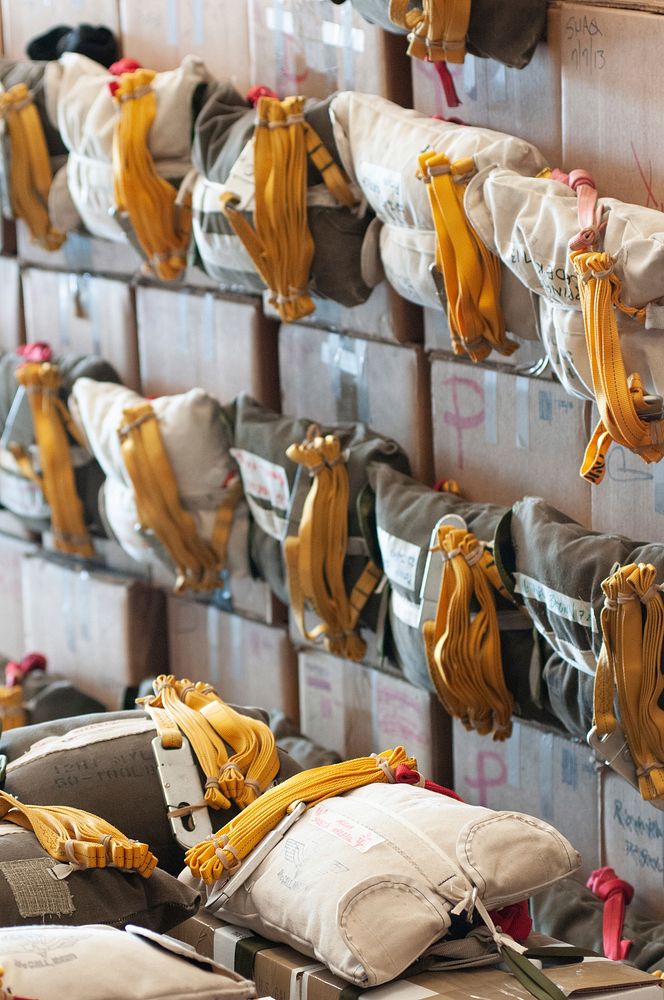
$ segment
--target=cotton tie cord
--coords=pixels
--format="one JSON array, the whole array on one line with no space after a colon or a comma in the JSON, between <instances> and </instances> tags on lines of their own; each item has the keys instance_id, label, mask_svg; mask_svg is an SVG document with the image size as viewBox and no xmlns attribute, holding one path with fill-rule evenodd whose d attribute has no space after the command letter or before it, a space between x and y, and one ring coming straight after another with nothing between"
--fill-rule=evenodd
<instances>
[{"instance_id":1,"label":"cotton tie cord","mask_svg":"<svg viewBox=\"0 0 664 1000\"><path fill-rule=\"evenodd\" d=\"M578 250L571 252L570 258L578 279L587 347L594 391L600 418L586 451L580 475L592 484L599 484L604 478L607 452L613 440L636 453L647 463L660 461L664 454L664 426L661 399L646 395L640 376L636 373L627 376L622 355L615 313L615 307L632 317L642 319L645 311L625 306L620 300L621 284L614 272L612 258L605 252Z\"/></svg>"},{"instance_id":2,"label":"cotton tie cord","mask_svg":"<svg viewBox=\"0 0 664 1000\"><path fill-rule=\"evenodd\" d=\"M664 716L660 704L664 689L664 678L660 668L664 635L664 605L660 588L655 584L656 570L649 564L631 564L618 568L601 584L606 599L601 614L602 644L595 677L594 694L594 725L600 738L611 734L617 727L614 704L616 694L623 730L638 776L640 793L645 800L657 799L664 795ZM645 604L645 617L641 606Z\"/></svg>"},{"instance_id":3,"label":"cotton tie cord","mask_svg":"<svg viewBox=\"0 0 664 1000\"><path fill-rule=\"evenodd\" d=\"M10 153L10 195L12 211L15 218L24 220L34 241L50 252L56 250L64 243L65 236L51 226L48 210L48 200L52 179L52 172L42 124L31 94L23 82L0 94L0 119L4 119L9 139Z\"/></svg>"},{"instance_id":4,"label":"cotton tie cord","mask_svg":"<svg viewBox=\"0 0 664 1000\"><path fill-rule=\"evenodd\" d=\"M400 27L409 30L408 41L408 55L422 60L436 62L445 61L453 63L463 63L465 56L465 45L471 10L471 0L421 0L421 6L409 10L410 0L390 0L389 9L389 19Z\"/></svg>"},{"instance_id":5,"label":"cotton tie cord","mask_svg":"<svg viewBox=\"0 0 664 1000\"><path fill-rule=\"evenodd\" d=\"M212 545L199 537L193 516L183 508L179 498L177 482L161 436L158 419L151 404L146 402L123 410L123 422L118 430L123 459L134 489L138 516L143 528L152 531L168 553L176 568L176 590L210 591L218 588L220 572L224 569L234 510L240 498L239 480L232 482L218 511Z\"/></svg>"},{"instance_id":6,"label":"cotton tie cord","mask_svg":"<svg viewBox=\"0 0 664 1000\"><path fill-rule=\"evenodd\" d=\"M157 113L157 99L152 83L157 73L145 68L121 75L113 94L119 110L114 129L112 158L115 206L117 210L127 214L148 264L156 276L163 280L174 280L180 277L186 266L191 234L191 196L187 195L178 201L178 193L172 185L158 174L149 147L150 131Z\"/></svg>"},{"instance_id":7,"label":"cotton tie cord","mask_svg":"<svg viewBox=\"0 0 664 1000\"><path fill-rule=\"evenodd\" d=\"M603 948L605 957L613 961L625 961L633 942L622 938L626 905L630 903L634 894L634 887L629 883L619 878L611 867L603 867L592 872L586 883L587 888L604 903L603 910Z\"/></svg>"},{"instance_id":8,"label":"cotton tie cord","mask_svg":"<svg viewBox=\"0 0 664 1000\"><path fill-rule=\"evenodd\" d=\"M61 384L61 376L57 366L48 362L28 362L16 369L16 381L26 389L41 468L41 477L32 468L28 455L18 445L11 448L21 471L39 485L50 508L52 529L56 547L60 552L91 558L95 553L86 528L82 503L77 493L68 434L80 441L79 435L66 407L58 395Z\"/></svg>"},{"instance_id":9,"label":"cotton tie cord","mask_svg":"<svg viewBox=\"0 0 664 1000\"><path fill-rule=\"evenodd\" d=\"M262 95L257 102L257 118L253 142L255 203L253 228L237 208L238 197L230 191L221 196L221 207L250 256L257 271L271 293L271 303L285 322L293 322L313 312L315 307L307 291L314 250L314 245L307 219L307 156L312 160L330 191L341 204L352 208L355 202L348 180L304 117L304 98L290 97L282 101Z\"/></svg>"},{"instance_id":10,"label":"cotton tie cord","mask_svg":"<svg viewBox=\"0 0 664 1000\"><path fill-rule=\"evenodd\" d=\"M472 533L460 528L444 525L439 528L436 549L443 558L442 576L435 620L423 623L423 634L430 674L442 703L450 715L459 718L465 727L484 735L492 732L494 740L505 740L511 733L512 698L506 686L503 672L495 597L496 592L510 599L501 581L491 552L480 544Z\"/></svg>"},{"instance_id":11,"label":"cotton tie cord","mask_svg":"<svg viewBox=\"0 0 664 1000\"><path fill-rule=\"evenodd\" d=\"M311 476L311 485L305 501L297 535L285 538L284 549L290 602L296 622L302 635L310 641L322 640L328 651L351 660L361 661L367 645L357 632L360 613L381 577L380 571L370 560L349 596L347 592L343 573L348 541L349 482L346 461L339 438L335 435L320 436L316 428L310 428L306 439L300 444L293 444L287 450L287 457L304 468ZM305 602L310 603L321 623L310 631L305 626Z\"/></svg>"},{"instance_id":12,"label":"cotton tie cord","mask_svg":"<svg viewBox=\"0 0 664 1000\"><path fill-rule=\"evenodd\" d=\"M482 361L494 350L509 357L517 348L518 343L507 338L500 301L501 275L499 259L488 250L470 225L464 210L464 197L468 177L476 170L472 157L451 163L446 155L429 150L419 155L419 175L427 186L436 237L436 267L444 278L448 320L454 354L466 354L475 362Z\"/></svg>"},{"instance_id":13,"label":"cotton tie cord","mask_svg":"<svg viewBox=\"0 0 664 1000\"><path fill-rule=\"evenodd\" d=\"M411 768L417 768L416 759L408 757L402 746L375 755L303 771L267 791L209 839L200 843L186 853L185 862L194 875L210 885L220 880L224 881L240 867L241 863L269 832L300 802L304 802L310 807L328 798L374 783L393 783L395 768L404 763Z\"/></svg>"},{"instance_id":14,"label":"cotton tie cord","mask_svg":"<svg viewBox=\"0 0 664 1000\"><path fill-rule=\"evenodd\" d=\"M24 804L8 793L0 791L0 820L6 820L33 832L47 853L56 860L77 869L113 867L135 871L144 878L150 877L158 862L146 844L131 840L102 818L79 809L63 806L37 806Z\"/></svg>"}]
</instances>

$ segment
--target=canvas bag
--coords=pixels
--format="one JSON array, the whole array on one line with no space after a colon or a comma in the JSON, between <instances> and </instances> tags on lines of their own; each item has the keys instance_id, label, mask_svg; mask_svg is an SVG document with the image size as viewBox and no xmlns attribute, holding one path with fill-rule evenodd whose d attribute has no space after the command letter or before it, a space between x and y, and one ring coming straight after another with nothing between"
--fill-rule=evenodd
<instances>
[{"instance_id":1,"label":"canvas bag","mask_svg":"<svg viewBox=\"0 0 664 1000\"><path fill-rule=\"evenodd\" d=\"M462 518L480 541L493 542L496 529L507 509L496 504L483 504L467 501L453 493L434 491L386 465L376 465L370 471L370 482L375 495L377 533L383 568L390 584L389 620L396 661L407 679L415 685L435 691L428 667L421 629L421 595L432 532L440 517L452 514ZM500 595L496 595L503 667L508 688L514 697L516 714L529 718L541 718L543 714L538 707L540 682L539 648L534 645L532 625Z\"/></svg>"},{"instance_id":2,"label":"canvas bag","mask_svg":"<svg viewBox=\"0 0 664 1000\"><path fill-rule=\"evenodd\" d=\"M382 98L358 93L345 92L335 96L331 106L336 144L344 167L351 179L358 184L371 207L383 224L380 236L380 253L387 279L402 296L421 305L441 310L443 306L429 269L435 258L435 234L426 185L417 175L419 153L426 149L444 152L452 162L472 156L478 172L489 164L501 163L526 174L535 174L545 167L545 161L537 149L525 141L490 130L439 121L412 110L406 110ZM517 336L521 324L516 320Z\"/></svg>"},{"instance_id":3,"label":"canvas bag","mask_svg":"<svg viewBox=\"0 0 664 1000\"><path fill-rule=\"evenodd\" d=\"M253 566L281 601L288 602L288 591L282 545L289 530L289 512L296 496L302 500L309 488L309 477L298 473L298 466L285 455L290 444L303 441L312 422L306 418L296 419L270 412L243 393L234 403L234 446L232 453L240 468L245 496L251 512L250 549ZM349 543L344 566L345 583L349 592L358 580L370 557L378 565L380 559L372 521L373 515L372 500L367 485L367 467L372 462L385 462L405 472L409 469L407 457L396 442L376 435L363 424L346 424L335 427L321 427L321 433L338 435L347 454L346 466L349 478L348 528ZM374 628L378 611L375 600L370 600L361 617L362 622ZM292 523L291 528L297 529L297 523Z\"/></svg>"},{"instance_id":4,"label":"canvas bag","mask_svg":"<svg viewBox=\"0 0 664 1000\"><path fill-rule=\"evenodd\" d=\"M66 52L59 60L48 63L45 73L46 103L49 116L57 125L69 155L67 162L67 184L74 204L86 229L93 235L119 242L127 242L127 229L114 213L112 158L113 135L117 112L108 84L116 79L104 67L82 55ZM158 173L177 186L191 168L191 141L192 122L211 77L200 59L187 55L177 69L157 74L153 84L157 100L157 115L150 131L150 151Z\"/></svg>"},{"instance_id":5,"label":"canvas bag","mask_svg":"<svg viewBox=\"0 0 664 1000\"><path fill-rule=\"evenodd\" d=\"M0 750L9 760L4 789L22 800L36 804L71 805L101 816L129 836L148 844L157 856L161 868L175 875L182 869L184 850L176 840L167 817L164 797L151 744L156 735L155 723L142 711L131 711L97 714L14 729L2 735ZM279 751L281 766L277 780L282 781L301 769L286 752ZM214 830L238 812L233 805L229 810L208 810ZM266 714L256 709L237 709L242 713L268 722ZM196 763L202 789L205 778Z\"/></svg>"},{"instance_id":6,"label":"canvas bag","mask_svg":"<svg viewBox=\"0 0 664 1000\"><path fill-rule=\"evenodd\" d=\"M242 242L221 210L220 198L228 190L241 197L240 208L249 220L255 207L253 169L253 136L256 114L251 105L228 85L220 85L210 96L197 119L192 159L199 174L192 191L195 241L203 265L210 276L224 286L241 291L262 291L264 286ZM376 280L375 241L367 232L374 217L361 203L353 210L339 204L327 190L317 169L308 163L308 222L315 246L311 275L311 291L349 307L365 302ZM329 112L331 98L307 101L304 114L337 164L341 165L335 146Z\"/></svg>"},{"instance_id":7,"label":"canvas bag","mask_svg":"<svg viewBox=\"0 0 664 1000\"><path fill-rule=\"evenodd\" d=\"M36 484L23 476L17 462L8 449L0 446L0 503L21 519L30 530L41 531L50 527L50 511L42 492ZM98 507L98 494L104 476L94 456L72 441L70 450L74 471L77 492L82 502L86 525L102 530ZM93 355L66 354L51 359L57 366L63 379L59 397L66 402L77 379L85 377L91 380L119 383L119 378L110 364ZM0 357L0 428L4 429L18 388L15 373L16 369L28 359L24 354L10 353ZM35 467L40 468L38 447L32 432L31 441L24 442Z\"/></svg>"},{"instance_id":8,"label":"canvas bag","mask_svg":"<svg viewBox=\"0 0 664 1000\"><path fill-rule=\"evenodd\" d=\"M228 495L228 482L236 467L230 455L231 429L220 404L200 388L182 394L160 397L150 401L158 422L165 450L177 483L180 502L194 520L199 537L206 541L212 540L218 510ZM125 387L83 379L75 384L70 408L107 478L103 488L102 510L113 535L129 555L138 562L152 562L155 557L170 569L174 567L169 555L152 533L140 530L133 485L126 466L117 432L123 422L123 410L145 402L140 395ZM227 569L237 575L248 573L246 553L248 522L245 506L241 502L235 510L229 539Z\"/></svg>"},{"instance_id":9,"label":"canvas bag","mask_svg":"<svg viewBox=\"0 0 664 1000\"><path fill-rule=\"evenodd\" d=\"M377 783L325 800L307 810L250 877L216 913L223 918L291 946L327 965L333 973L364 989L398 978L411 964L432 949L443 960L447 946L451 958L461 942L444 942L452 921L452 910L471 909L471 897L488 911L517 902L575 871L580 862L578 854L556 830L539 820L517 813L496 813L413 785ZM493 950L485 944L475 952L475 963L485 961Z\"/></svg>"}]
</instances>

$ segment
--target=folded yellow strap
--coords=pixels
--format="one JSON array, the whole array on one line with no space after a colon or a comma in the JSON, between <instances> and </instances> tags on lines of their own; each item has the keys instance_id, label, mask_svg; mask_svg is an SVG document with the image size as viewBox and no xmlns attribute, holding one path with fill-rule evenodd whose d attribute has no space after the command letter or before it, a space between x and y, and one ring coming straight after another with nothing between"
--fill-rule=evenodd
<instances>
[{"instance_id":1,"label":"folded yellow strap","mask_svg":"<svg viewBox=\"0 0 664 1000\"><path fill-rule=\"evenodd\" d=\"M23 704L23 691L22 686L17 685L10 687L0 686L0 733L14 728L18 728L27 724L27 716Z\"/></svg>"},{"instance_id":2,"label":"folded yellow strap","mask_svg":"<svg viewBox=\"0 0 664 1000\"><path fill-rule=\"evenodd\" d=\"M70 415L58 395L61 379L58 367L50 363L27 362L16 369L16 382L26 388L42 473L41 479L33 472L30 476L25 465L26 455L19 449L13 449L20 467L29 478L41 485L46 501L50 507L52 528L56 546L59 551L91 558L94 552L85 524L83 507L77 492L67 431L72 425Z\"/></svg>"},{"instance_id":3,"label":"folded yellow strap","mask_svg":"<svg viewBox=\"0 0 664 1000\"><path fill-rule=\"evenodd\" d=\"M415 759L408 757L402 746L380 754L303 771L266 792L220 830L210 839L199 844L186 853L185 862L195 876L202 879L209 885L226 878L240 866L241 862L299 801L311 806L325 799L374 783L395 781L393 771L402 763L412 768L418 767Z\"/></svg>"},{"instance_id":4,"label":"folded yellow strap","mask_svg":"<svg viewBox=\"0 0 664 1000\"><path fill-rule=\"evenodd\" d=\"M408 52L410 56L424 60L463 63L465 55L465 43L471 11L471 0L421 0L421 9L417 7L409 10L410 0L390 0L389 9L389 17L396 24L410 31Z\"/></svg>"},{"instance_id":5,"label":"folded yellow strap","mask_svg":"<svg viewBox=\"0 0 664 1000\"><path fill-rule=\"evenodd\" d=\"M327 188L339 202L349 208L353 208L356 203L348 178L342 169L338 166L318 135L309 123L305 123L305 141L307 154L321 175Z\"/></svg>"},{"instance_id":6,"label":"folded yellow strap","mask_svg":"<svg viewBox=\"0 0 664 1000\"><path fill-rule=\"evenodd\" d=\"M495 597L496 592L509 599L509 595L502 584L491 553L479 543L473 534L463 529L445 525L439 528L437 549L443 557L443 570L435 620L423 623L423 634L430 673L439 696L448 713L460 719L466 728L484 734L492 733L495 740L505 740L511 733L512 698L506 686L503 672Z\"/></svg>"},{"instance_id":7,"label":"folded yellow strap","mask_svg":"<svg viewBox=\"0 0 664 1000\"><path fill-rule=\"evenodd\" d=\"M59 862L67 863L76 869L115 867L125 870L133 870L147 879L156 867L157 859L150 851L148 845L129 839L113 826L98 816L75 808L62 806L38 806L25 804L8 793L0 791L0 819L12 822L28 830L32 830L47 853Z\"/></svg>"},{"instance_id":8,"label":"folded yellow strap","mask_svg":"<svg viewBox=\"0 0 664 1000\"><path fill-rule=\"evenodd\" d=\"M178 492L178 485L161 437L158 420L151 404L146 402L123 410L123 422L118 431L123 459L134 489L138 515L142 526L152 531L167 551L175 566L177 575L176 590L192 589L198 591L213 590L219 586L219 575L224 566L233 511L240 497L238 488L232 488L217 514L217 521L212 546L199 537L194 519L181 505Z\"/></svg>"},{"instance_id":9,"label":"folded yellow strap","mask_svg":"<svg viewBox=\"0 0 664 1000\"><path fill-rule=\"evenodd\" d=\"M606 598L601 618L603 643L596 673L594 691L594 724L600 737L607 736L615 730L617 724L614 707L616 693L623 730L639 777L639 789L644 799L651 800L664 795L664 715L660 703L664 688L664 679L661 672L662 647L664 640L664 604L660 588L655 584L656 570L649 564L629 564L616 570L601 584Z\"/></svg>"},{"instance_id":10,"label":"folded yellow strap","mask_svg":"<svg viewBox=\"0 0 664 1000\"><path fill-rule=\"evenodd\" d=\"M380 571L370 561L348 597L343 572L348 540L348 514L349 492L348 473L339 438L334 435L320 436L310 427L310 433L302 444L292 444L287 451L288 458L304 467L311 477L311 486L305 502L297 536L288 537L284 543L290 604L298 627L305 638L314 642L322 637L326 650L346 658L360 661L367 646L356 631L361 611L380 578ZM308 601L322 623L310 632L305 625L305 606Z\"/></svg>"},{"instance_id":11,"label":"folded yellow strap","mask_svg":"<svg viewBox=\"0 0 664 1000\"><path fill-rule=\"evenodd\" d=\"M119 110L114 129L112 159L115 208L127 214L142 250L152 271L162 280L173 280L179 277L186 266L191 233L191 198L189 194L178 201L178 191L158 174L149 147L150 130L156 117L157 102L152 83L157 74L147 69L139 69L122 75L114 95Z\"/></svg>"},{"instance_id":12,"label":"folded yellow strap","mask_svg":"<svg viewBox=\"0 0 664 1000\"><path fill-rule=\"evenodd\" d=\"M52 179L52 174L47 145L39 115L27 86L21 82L5 92L0 92L0 117L5 120L10 145L10 193L12 212L15 218L25 220L33 240L49 251L58 250L66 237L51 226L48 210L48 200Z\"/></svg>"},{"instance_id":13,"label":"folded yellow strap","mask_svg":"<svg viewBox=\"0 0 664 1000\"><path fill-rule=\"evenodd\" d=\"M613 262L607 253L580 250L571 252L570 258L578 279L587 347L595 396L600 415L600 420L586 451L581 471L582 477L594 484L601 482L605 471L606 454L611 443L615 441L639 455L646 462L658 462L664 455L664 423L661 417L661 402L646 395L639 375L635 373L627 377L622 354L615 313L615 307L635 318L643 318L645 311L624 306L620 298L621 284L613 270Z\"/></svg>"},{"instance_id":14,"label":"folded yellow strap","mask_svg":"<svg viewBox=\"0 0 664 1000\"><path fill-rule=\"evenodd\" d=\"M499 260L483 244L468 221L464 208L465 178L475 170L472 158L451 163L445 154L427 151L419 155L420 176L427 185L436 236L436 266L444 277L448 319L454 353L467 355L475 362L484 360L494 348L500 354L510 356L519 345L507 338L500 301L501 276Z\"/></svg>"},{"instance_id":15,"label":"folded yellow strap","mask_svg":"<svg viewBox=\"0 0 664 1000\"><path fill-rule=\"evenodd\" d=\"M280 764L274 736L265 722L238 713L225 703L210 685L199 683L193 685L186 681L180 681L177 685L181 700L189 707L199 712L212 727L235 752L222 767L219 777L220 787L229 799L233 799L243 809L267 789L278 773Z\"/></svg>"}]
</instances>

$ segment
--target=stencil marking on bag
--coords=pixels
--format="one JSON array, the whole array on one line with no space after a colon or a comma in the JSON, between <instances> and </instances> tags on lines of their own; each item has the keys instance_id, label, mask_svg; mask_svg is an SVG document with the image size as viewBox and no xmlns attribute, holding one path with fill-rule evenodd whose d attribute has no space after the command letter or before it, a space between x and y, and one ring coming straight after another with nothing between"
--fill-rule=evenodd
<instances>
[{"instance_id":1,"label":"stencil marking on bag","mask_svg":"<svg viewBox=\"0 0 664 1000\"><path fill-rule=\"evenodd\" d=\"M357 168L357 176L358 182L381 218L388 221L413 225L414 221L410 213L407 213L403 195L401 173L384 166L362 161Z\"/></svg>"},{"instance_id":2,"label":"stencil marking on bag","mask_svg":"<svg viewBox=\"0 0 664 1000\"><path fill-rule=\"evenodd\" d=\"M324 805L319 805L312 811L311 818L313 825L320 829L341 840L349 846L361 853L365 853L376 845L384 842L384 838L357 822Z\"/></svg>"},{"instance_id":3,"label":"stencil marking on bag","mask_svg":"<svg viewBox=\"0 0 664 1000\"><path fill-rule=\"evenodd\" d=\"M326 876L335 875L348 871L347 867L338 861L322 858L318 854L315 858L307 857L307 844L294 838L288 838L284 843L280 853L281 859L288 867L281 867L277 874L278 881L286 888L298 892L308 889L317 881Z\"/></svg>"},{"instance_id":4,"label":"stencil marking on bag","mask_svg":"<svg viewBox=\"0 0 664 1000\"><path fill-rule=\"evenodd\" d=\"M509 245L507 251L512 269L529 287L533 287L533 272L534 272L545 294L554 302L568 304L580 301L577 276L558 263L540 260L533 257L528 249L525 241L521 244L513 243Z\"/></svg>"}]
</instances>

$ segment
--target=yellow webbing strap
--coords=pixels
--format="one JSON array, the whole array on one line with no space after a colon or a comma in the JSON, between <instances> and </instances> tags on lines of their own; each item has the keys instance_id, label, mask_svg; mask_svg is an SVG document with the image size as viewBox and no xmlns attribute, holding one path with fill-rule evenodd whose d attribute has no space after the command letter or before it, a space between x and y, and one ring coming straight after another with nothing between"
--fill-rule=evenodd
<instances>
[{"instance_id":1,"label":"yellow webbing strap","mask_svg":"<svg viewBox=\"0 0 664 1000\"><path fill-rule=\"evenodd\" d=\"M446 155L429 150L419 155L419 175L427 186L436 236L436 267L443 276L447 301L447 313L454 354L466 354L475 362L482 361L494 350L509 357L519 345L507 338L500 301L501 275L499 259L489 251L470 225L464 210L465 178L476 170L472 157L451 163Z\"/></svg>"},{"instance_id":2,"label":"yellow webbing strap","mask_svg":"<svg viewBox=\"0 0 664 1000\"><path fill-rule=\"evenodd\" d=\"M174 187L158 174L149 147L149 136L157 111L156 95L152 85L156 72L146 69L139 69L122 75L114 95L119 110L114 129L112 158L115 206L118 211L127 213L137 239L153 272L162 280L173 280L178 278L186 266L191 233L191 194L178 198L178 193Z\"/></svg>"},{"instance_id":3,"label":"yellow webbing strap","mask_svg":"<svg viewBox=\"0 0 664 1000\"><path fill-rule=\"evenodd\" d=\"M494 740L504 740L510 736L513 704L503 673L495 594L511 599L501 581L491 552L479 543L471 532L444 524L438 530L438 543L435 550L440 552L444 561L435 621L424 621L423 634L430 674L442 703L450 715L459 718L466 728L484 734L492 733Z\"/></svg>"},{"instance_id":4,"label":"yellow webbing strap","mask_svg":"<svg viewBox=\"0 0 664 1000\"><path fill-rule=\"evenodd\" d=\"M187 852L184 860L194 875L210 885L221 879L225 879L238 869L242 861L297 803L304 802L310 807L323 800L373 783L394 781L394 771L400 763L412 768L417 768L416 760L408 757L402 746L380 754L303 771L269 790L221 829L210 839L199 844Z\"/></svg>"},{"instance_id":5,"label":"yellow webbing strap","mask_svg":"<svg viewBox=\"0 0 664 1000\"><path fill-rule=\"evenodd\" d=\"M27 715L24 708L23 701L23 688L19 684L11 687L0 686L0 733L12 729L21 727L27 725Z\"/></svg>"},{"instance_id":6,"label":"yellow webbing strap","mask_svg":"<svg viewBox=\"0 0 664 1000\"><path fill-rule=\"evenodd\" d=\"M614 707L616 692L622 727L638 774L640 794L648 801L664 795L664 714L661 707L661 699L664 692L664 677L661 671L662 648L664 640L664 604L660 587L655 584L656 572L651 564L630 564L619 568L601 584L606 598L601 615L601 623L603 643L597 667L594 689L594 724L600 737L607 736L615 730L617 723Z\"/></svg>"},{"instance_id":7,"label":"yellow webbing strap","mask_svg":"<svg viewBox=\"0 0 664 1000\"><path fill-rule=\"evenodd\" d=\"M260 97L257 107L257 119L254 135L254 171L255 203L253 228L237 208L238 198L230 191L221 196L221 208L245 247L258 273L272 294L270 301L285 322L293 322L313 312L315 307L307 291L314 246L307 219L307 155L319 170L327 187L340 203L352 207L355 202L347 177L334 161L316 133L304 120L304 98L289 97L282 101L268 97Z\"/></svg>"},{"instance_id":8,"label":"yellow webbing strap","mask_svg":"<svg viewBox=\"0 0 664 1000\"><path fill-rule=\"evenodd\" d=\"M8 793L0 791L0 820L6 820L33 832L46 852L57 861L71 865L73 869L80 869L112 867L135 871L144 878L149 878L157 864L157 859L146 844L131 840L102 818L79 809L63 806L39 806L25 804Z\"/></svg>"},{"instance_id":9,"label":"yellow webbing strap","mask_svg":"<svg viewBox=\"0 0 664 1000\"><path fill-rule=\"evenodd\" d=\"M367 646L356 631L361 611L381 576L380 570L369 561L349 597L346 592L343 572L348 540L348 517L349 487L348 474L339 438L335 435L321 436L311 427L307 438L300 444L293 444L287 450L287 457L304 468L311 477L311 486L305 501L297 535L285 539L284 548L290 604L300 632L309 641L323 640L326 650L351 660L361 661ZM305 605L308 601L321 622L310 632L305 626Z\"/></svg>"},{"instance_id":10,"label":"yellow webbing strap","mask_svg":"<svg viewBox=\"0 0 664 1000\"><path fill-rule=\"evenodd\" d=\"M421 8L409 9L409 0L390 0L389 9L389 16L392 22L409 31L408 55L427 61L446 61L452 63L463 63L465 55L465 45L471 10L471 0L421 0Z\"/></svg>"},{"instance_id":11,"label":"yellow webbing strap","mask_svg":"<svg viewBox=\"0 0 664 1000\"><path fill-rule=\"evenodd\" d=\"M67 432L75 429L69 413L58 394L61 384L61 376L57 366L48 362L27 362L16 369L16 382L26 388L42 473L41 479L32 469L28 457L20 447L11 449L23 474L41 487L50 509L52 529L56 547L59 551L92 558L94 550L86 528L82 503L77 493Z\"/></svg>"},{"instance_id":12,"label":"yellow webbing strap","mask_svg":"<svg viewBox=\"0 0 664 1000\"><path fill-rule=\"evenodd\" d=\"M587 448L580 472L581 476L592 484L599 484L604 477L608 447L615 441L637 454L647 463L659 461L664 455L664 424L661 414L661 400L654 400L646 395L639 374L626 375L614 308L619 309L634 318L644 319L644 310L626 307L620 300L621 284L614 272L612 258L604 252L579 250L571 253L570 258L577 276L583 314L585 334L594 392L600 415L600 419Z\"/></svg>"},{"instance_id":13,"label":"yellow webbing strap","mask_svg":"<svg viewBox=\"0 0 664 1000\"><path fill-rule=\"evenodd\" d=\"M123 459L134 489L138 515L142 526L152 531L166 550L176 567L176 592L188 589L199 591L213 590L219 587L219 575L224 566L234 511L240 496L239 488L230 489L218 512L212 545L199 537L194 519L181 505L175 476L163 443L156 414L150 402L146 402L123 410L123 422L118 430Z\"/></svg>"},{"instance_id":14,"label":"yellow webbing strap","mask_svg":"<svg viewBox=\"0 0 664 1000\"><path fill-rule=\"evenodd\" d=\"M5 121L10 147L10 198L14 217L25 221L33 240L49 251L58 250L66 237L51 226L48 210L48 200L52 179L52 171L42 124L31 94L24 83L19 83L5 92L0 92L0 117Z\"/></svg>"}]
</instances>

